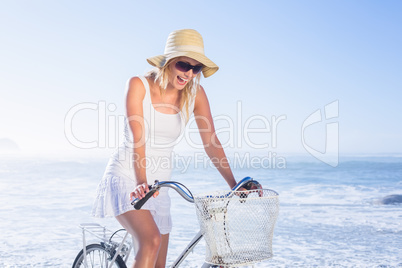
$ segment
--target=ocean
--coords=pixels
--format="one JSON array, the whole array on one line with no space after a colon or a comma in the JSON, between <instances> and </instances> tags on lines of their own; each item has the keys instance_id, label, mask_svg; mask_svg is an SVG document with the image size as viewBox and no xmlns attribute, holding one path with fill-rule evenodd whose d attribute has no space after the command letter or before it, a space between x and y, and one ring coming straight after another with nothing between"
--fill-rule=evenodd
<instances>
[{"instance_id":1,"label":"ocean","mask_svg":"<svg viewBox=\"0 0 402 268\"><path fill-rule=\"evenodd\" d=\"M338 167L332 167L309 158L288 157L283 165L257 166L238 165L234 170L237 180L250 175L265 187L277 191L280 197L280 210L274 233L273 244L274 257L253 267L402 267L402 204L381 204L380 200L389 195L402 194L402 156L356 156L340 158ZM114 219L93 219L90 214L96 187L103 173L108 159L100 157L95 158L83 157L77 159L56 157L14 157L0 157L0 232L0 267L71 267L76 255L82 247L81 231L77 225L86 222L97 222L113 230L120 227ZM193 205L186 202L171 190L173 226L169 250L168 263L172 262L198 230L198 223ZM194 194L218 190L224 190L228 187L215 169L210 166L192 164L191 167L175 169L172 179L185 184ZM182 267L199 267L204 257L205 247L202 241L190 255Z\"/></svg>"}]
</instances>

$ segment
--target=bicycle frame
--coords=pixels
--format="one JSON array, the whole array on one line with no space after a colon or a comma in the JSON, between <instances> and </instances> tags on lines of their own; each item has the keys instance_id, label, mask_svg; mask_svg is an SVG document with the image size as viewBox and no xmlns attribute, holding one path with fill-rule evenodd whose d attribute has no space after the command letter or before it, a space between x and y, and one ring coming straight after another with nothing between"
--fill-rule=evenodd
<instances>
[{"instance_id":1,"label":"bicycle frame","mask_svg":"<svg viewBox=\"0 0 402 268\"><path fill-rule=\"evenodd\" d=\"M88 268L86 256L87 253L86 248L87 245L86 232L90 233L102 241L113 257L109 263L113 264L118 256L124 257L124 262L126 263L133 247L132 243L126 243L126 240L129 235L127 231L124 236L118 235L121 239L121 242L114 242L110 240L118 231L113 233L101 225L94 223L84 223L79 225L82 229L84 262L84 266ZM186 188L189 194L185 191L177 184L173 182L166 181L160 182L155 180L155 184L152 186L152 190L158 190L164 187L172 188L187 201L194 204L194 199L190 191ZM199 231L170 267L175 268L179 267L180 265L203 237L203 233ZM239 182L231 191L236 191L250 182L255 182L252 178L246 177ZM201 268L219 267L205 262L204 263ZM148 192L149 197L141 201L145 201L154 193ZM232 193L230 191L228 195L229 197ZM123 253L123 256L120 254ZM136 200L132 203L136 202Z\"/></svg>"}]
</instances>

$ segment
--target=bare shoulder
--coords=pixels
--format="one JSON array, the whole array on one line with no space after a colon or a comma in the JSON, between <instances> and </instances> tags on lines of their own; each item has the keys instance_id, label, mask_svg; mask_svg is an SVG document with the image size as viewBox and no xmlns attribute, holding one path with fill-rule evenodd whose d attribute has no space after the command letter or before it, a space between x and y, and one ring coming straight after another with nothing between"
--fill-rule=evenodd
<instances>
[{"instance_id":1,"label":"bare shoulder","mask_svg":"<svg viewBox=\"0 0 402 268\"><path fill-rule=\"evenodd\" d=\"M207 100L207 96L205 91L203 87L200 85L196 93L196 97L195 101L196 103L198 102L202 102L206 100Z\"/></svg>"},{"instance_id":2,"label":"bare shoulder","mask_svg":"<svg viewBox=\"0 0 402 268\"><path fill-rule=\"evenodd\" d=\"M144 85L142 81L139 77L133 77L129 79L127 83L127 89L126 93L128 101L129 100L143 100L145 95L145 89Z\"/></svg>"},{"instance_id":3,"label":"bare shoulder","mask_svg":"<svg viewBox=\"0 0 402 268\"><path fill-rule=\"evenodd\" d=\"M208 98L204 89L201 85L197 91L194 106L194 113L203 112L209 111L209 103Z\"/></svg>"}]
</instances>

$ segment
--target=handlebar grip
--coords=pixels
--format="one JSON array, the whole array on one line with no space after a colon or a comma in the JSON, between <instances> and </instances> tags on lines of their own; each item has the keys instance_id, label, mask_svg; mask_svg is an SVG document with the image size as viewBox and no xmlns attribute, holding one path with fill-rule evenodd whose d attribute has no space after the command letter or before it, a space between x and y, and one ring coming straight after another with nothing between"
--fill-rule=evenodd
<instances>
[{"instance_id":1,"label":"handlebar grip","mask_svg":"<svg viewBox=\"0 0 402 268\"><path fill-rule=\"evenodd\" d=\"M132 204L136 210L142 209L140 208L147 202L149 198L153 196L153 194L159 189L156 187L152 187L154 188L150 188L150 190L142 199L138 199L138 198L133 201L132 201L131 205Z\"/></svg>"}]
</instances>

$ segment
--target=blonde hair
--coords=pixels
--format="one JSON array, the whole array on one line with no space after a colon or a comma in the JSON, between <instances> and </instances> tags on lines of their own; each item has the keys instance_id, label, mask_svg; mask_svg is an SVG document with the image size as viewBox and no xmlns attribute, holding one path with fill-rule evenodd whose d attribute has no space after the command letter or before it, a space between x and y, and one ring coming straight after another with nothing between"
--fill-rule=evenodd
<instances>
[{"instance_id":1,"label":"blonde hair","mask_svg":"<svg viewBox=\"0 0 402 268\"><path fill-rule=\"evenodd\" d=\"M188 122L190 115L189 107L189 103L195 98L196 93L200 86L201 72L196 75L196 77L190 80L182 90L181 89L182 95L180 101L180 111L182 111L184 106L185 114L184 114L186 122ZM157 84L159 84L160 92L162 99L164 95L169 82L168 79L170 72L169 67L176 58L172 58L164 66L160 67L156 67L147 73L146 76L153 80Z\"/></svg>"}]
</instances>

